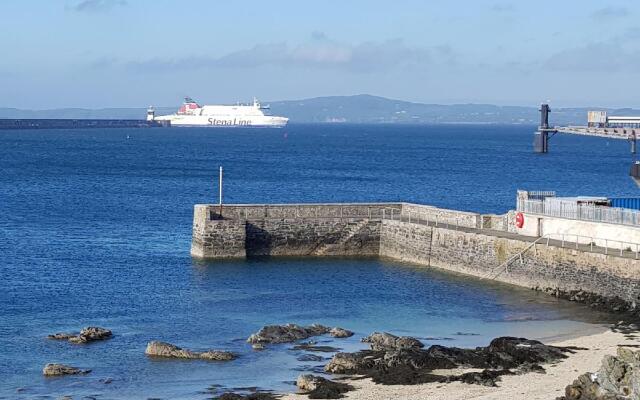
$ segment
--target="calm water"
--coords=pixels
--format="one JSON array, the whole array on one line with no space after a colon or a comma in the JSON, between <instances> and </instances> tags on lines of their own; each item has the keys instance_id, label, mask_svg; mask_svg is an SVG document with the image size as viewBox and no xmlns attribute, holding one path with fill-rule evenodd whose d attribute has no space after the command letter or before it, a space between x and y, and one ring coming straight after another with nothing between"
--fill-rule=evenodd
<instances>
[{"instance_id":1,"label":"calm water","mask_svg":"<svg viewBox=\"0 0 640 400\"><path fill-rule=\"evenodd\" d=\"M360 347L359 338L377 329L418 336L428 342L462 346L484 345L497 334L545 338L588 329L600 318L581 307L506 285L488 285L469 278L379 260L329 259L266 259L230 262L193 262L189 255L193 203L216 201L216 168L224 165L227 202L411 201L473 211L501 213L513 207L516 188L556 190L562 194L638 195L627 174L630 160L626 143L587 138L553 137L550 155L534 155L531 150L533 127L493 126L385 126L293 125L283 130L140 129L51 131L0 131L0 398L32 398L92 395L99 398L208 398L207 387L218 384L228 388L257 387L291 391L290 383L301 371L316 368L323 363L299 362L289 345L276 346L265 352L252 352L243 339L265 324L293 322L338 325L355 330L355 338L327 342L349 351ZM221 348L240 352L241 358L229 363L215 363L148 360L143 353L147 340L161 339L194 349ZM116 336L110 341L83 346L45 340L47 334L59 331L75 331L88 324L112 328ZM40 371L46 362L63 362L94 370L87 376L44 380ZM99 382L112 377L111 385Z\"/></svg>"}]
</instances>

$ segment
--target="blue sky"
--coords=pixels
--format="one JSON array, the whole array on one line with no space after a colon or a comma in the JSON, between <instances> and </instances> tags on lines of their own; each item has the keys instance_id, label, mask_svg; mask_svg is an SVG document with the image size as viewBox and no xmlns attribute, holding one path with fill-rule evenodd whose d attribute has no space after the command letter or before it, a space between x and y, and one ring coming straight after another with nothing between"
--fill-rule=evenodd
<instances>
[{"instance_id":1,"label":"blue sky","mask_svg":"<svg viewBox=\"0 0 640 400\"><path fill-rule=\"evenodd\" d=\"M39 108L70 107L126 107L176 104L187 94L205 103L242 101L258 95L264 101L365 93L427 103L489 103L511 105L534 105L549 99L554 106L619 106L640 107L640 2L629 0L448 1L304 0L225 0L1 0L0 5L0 107Z\"/></svg>"}]
</instances>

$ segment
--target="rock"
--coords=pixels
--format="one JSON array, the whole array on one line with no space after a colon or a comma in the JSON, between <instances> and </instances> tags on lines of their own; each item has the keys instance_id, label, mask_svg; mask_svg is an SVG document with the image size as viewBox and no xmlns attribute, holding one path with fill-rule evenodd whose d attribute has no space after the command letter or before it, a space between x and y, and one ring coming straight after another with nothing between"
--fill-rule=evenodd
<instances>
[{"instance_id":1,"label":"rock","mask_svg":"<svg viewBox=\"0 0 640 400\"><path fill-rule=\"evenodd\" d=\"M99 327L86 327L81 330L79 334L63 333L57 333L52 335L48 335L47 338L55 340L67 340L72 343L77 344L82 344L90 342L104 340L108 339L112 336L112 332L107 329Z\"/></svg>"},{"instance_id":2,"label":"rock","mask_svg":"<svg viewBox=\"0 0 640 400\"><path fill-rule=\"evenodd\" d=\"M339 348L330 346L318 345L313 342L303 343L293 346L291 350L298 350L296 351L303 350L313 352L336 352L342 350Z\"/></svg>"},{"instance_id":3,"label":"rock","mask_svg":"<svg viewBox=\"0 0 640 400\"><path fill-rule=\"evenodd\" d=\"M353 332L339 327L333 327L329 332L330 336L337 338L345 338L353 336L354 334Z\"/></svg>"},{"instance_id":4,"label":"rock","mask_svg":"<svg viewBox=\"0 0 640 400\"><path fill-rule=\"evenodd\" d=\"M199 359L217 361L230 361L238 357L233 353L225 351L211 350L203 352L195 352L178 347L168 343L157 341L153 341L148 343L145 353L146 355L154 357L176 358L185 359Z\"/></svg>"},{"instance_id":5,"label":"rock","mask_svg":"<svg viewBox=\"0 0 640 400\"><path fill-rule=\"evenodd\" d=\"M92 370L82 370L78 368L62 364L51 363L46 365L43 369L43 376L58 376L71 375L88 374Z\"/></svg>"},{"instance_id":6,"label":"rock","mask_svg":"<svg viewBox=\"0 0 640 400\"><path fill-rule=\"evenodd\" d=\"M229 361L233 360L238 357L234 353L226 351L211 350L200 353L193 353L195 354L199 354L199 358L204 360L219 361Z\"/></svg>"},{"instance_id":7,"label":"rock","mask_svg":"<svg viewBox=\"0 0 640 400\"><path fill-rule=\"evenodd\" d=\"M376 383L395 384L412 384L450 380L461 380L468 383L494 384L498 376L510 373L509 369L522 367L524 371L541 369L538 364L559 360L567 357L565 353L575 351L571 349L545 345L540 342L521 338L503 337L494 339L489 346L472 349L465 349L435 345L425 349L419 348L423 344L412 338L400 338L387 334L374 334L365 340L372 344L372 350L365 350L353 353L337 353L325 367L326 372L342 374L356 374L371 377ZM462 377L435 375L430 371L442 369L452 369L458 367L487 369L481 373L470 374ZM498 370L497 374L490 370Z\"/></svg>"},{"instance_id":8,"label":"rock","mask_svg":"<svg viewBox=\"0 0 640 400\"><path fill-rule=\"evenodd\" d=\"M305 327L294 324L288 324L284 325L269 325L262 328L256 333L251 335L247 340L248 343L267 343L271 344L296 342L295 341L325 334L330 333L330 328L317 324L315 324Z\"/></svg>"},{"instance_id":9,"label":"rock","mask_svg":"<svg viewBox=\"0 0 640 400\"><path fill-rule=\"evenodd\" d=\"M86 342L94 341L103 340L110 338L112 334L111 330L99 327L84 327L80 332L79 336Z\"/></svg>"},{"instance_id":10,"label":"rock","mask_svg":"<svg viewBox=\"0 0 640 400\"><path fill-rule=\"evenodd\" d=\"M636 399L640 398L640 351L635 351L621 347L618 348L616 356L607 355L603 358L601 366L597 373L593 374L588 372L581 375L571 384L565 388L565 396L561 399L570 400L606 400L629 399Z\"/></svg>"},{"instance_id":11,"label":"rock","mask_svg":"<svg viewBox=\"0 0 640 400\"><path fill-rule=\"evenodd\" d=\"M469 384L475 384L492 387L496 387L497 386L496 382L500 381L500 376L505 375L514 375L510 370L490 370L486 369L480 372L471 372L462 374L457 377L459 379L454 379L461 382Z\"/></svg>"},{"instance_id":12,"label":"rock","mask_svg":"<svg viewBox=\"0 0 640 400\"><path fill-rule=\"evenodd\" d=\"M215 399L222 400L275 400L281 397L270 393L256 392L258 393L253 393L246 395L242 395L234 393L224 393Z\"/></svg>"},{"instance_id":13,"label":"rock","mask_svg":"<svg viewBox=\"0 0 640 400\"><path fill-rule=\"evenodd\" d=\"M301 375L297 378L296 383L297 387L306 394L307 394L310 399L336 399L344 397L343 394L354 389L352 386L344 383L340 383L329 380L322 377L311 375Z\"/></svg>"},{"instance_id":14,"label":"rock","mask_svg":"<svg viewBox=\"0 0 640 400\"><path fill-rule=\"evenodd\" d=\"M263 344L259 343L255 343L251 345L253 349L258 351L265 350L266 348Z\"/></svg>"},{"instance_id":15,"label":"rock","mask_svg":"<svg viewBox=\"0 0 640 400\"><path fill-rule=\"evenodd\" d=\"M324 357L312 354L304 354L296 358L298 361L307 362L316 362L323 361Z\"/></svg>"},{"instance_id":16,"label":"rock","mask_svg":"<svg viewBox=\"0 0 640 400\"><path fill-rule=\"evenodd\" d=\"M405 349L414 348L421 348L425 346L417 339L410 337L400 337L387 333L375 332L369 336L362 339L362 342L369 343L372 350L376 351L383 350Z\"/></svg>"},{"instance_id":17,"label":"rock","mask_svg":"<svg viewBox=\"0 0 640 400\"><path fill-rule=\"evenodd\" d=\"M367 371L373 368L375 355L371 354L369 357L365 352L359 352L357 353L339 353L335 354L328 364L324 368L326 372L341 374L353 374L364 371Z\"/></svg>"},{"instance_id":18,"label":"rock","mask_svg":"<svg viewBox=\"0 0 640 400\"><path fill-rule=\"evenodd\" d=\"M50 335L47 336L48 339L57 340L68 340L76 336L76 335L69 333L65 333L59 332L61 333L57 333Z\"/></svg>"}]
</instances>

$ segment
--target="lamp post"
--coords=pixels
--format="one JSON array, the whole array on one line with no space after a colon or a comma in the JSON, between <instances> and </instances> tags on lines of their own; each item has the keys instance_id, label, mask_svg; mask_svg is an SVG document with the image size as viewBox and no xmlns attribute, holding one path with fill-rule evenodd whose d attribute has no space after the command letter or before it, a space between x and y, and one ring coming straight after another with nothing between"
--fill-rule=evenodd
<instances>
[{"instance_id":1,"label":"lamp post","mask_svg":"<svg viewBox=\"0 0 640 400\"><path fill-rule=\"evenodd\" d=\"M223 209L223 204L222 206L223 200L223 168L221 165L219 168L219 214L221 219L223 219L223 213L222 215Z\"/></svg>"}]
</instances>

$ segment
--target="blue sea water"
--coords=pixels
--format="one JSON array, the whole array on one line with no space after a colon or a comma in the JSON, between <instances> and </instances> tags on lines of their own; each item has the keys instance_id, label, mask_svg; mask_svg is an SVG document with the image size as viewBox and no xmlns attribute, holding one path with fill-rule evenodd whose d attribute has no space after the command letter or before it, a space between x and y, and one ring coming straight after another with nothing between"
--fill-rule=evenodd
<instances>
[{"instance_id":1,"label":"blue sea water","mask_svg":"<svg viewBox=\"0 0 640 400\"><path fill-rule=\"evenodd\" d=\"M0 398L57 398L64 395L91 396L102 399L147 398L209 399L211 385L233 388L257 387L281 391L293 390L291 383L301 371L316 369L324 363L296 361L301 354L282 344L263 352L255 352L243 341L264 324L295 322L337 325L356 331L354 338L322 341L349 351L362 348L359 338L376 330L418 336L426 342L460 346L486 345L493 336L510 335L544 338L587 331L606 318L580 306L522 289L409 265L372 259L321 259L273 258L217 262L196 262L189 257L193 203L217 202L217 167L225 167L225 202L233 203L408 201L472 211L502 213L514 206L516 189L555 190L564 195L638 196L638 191L627 175L630 162L627 142L564 136L553 137L549 155L532 154L532 126L498 126L292 125L282 130L127 129L0 131ZM218 348L239 352L240 359L227 363L152 360L143 356L147 341L156 339L195 349ZM86 325L108 326L116 334L112 340L83 346L46 340L47 333L78 330ZM40 372L47 362L62 362L94 370L86 376L45 379Z\"/></svg>"}]
</instances>

